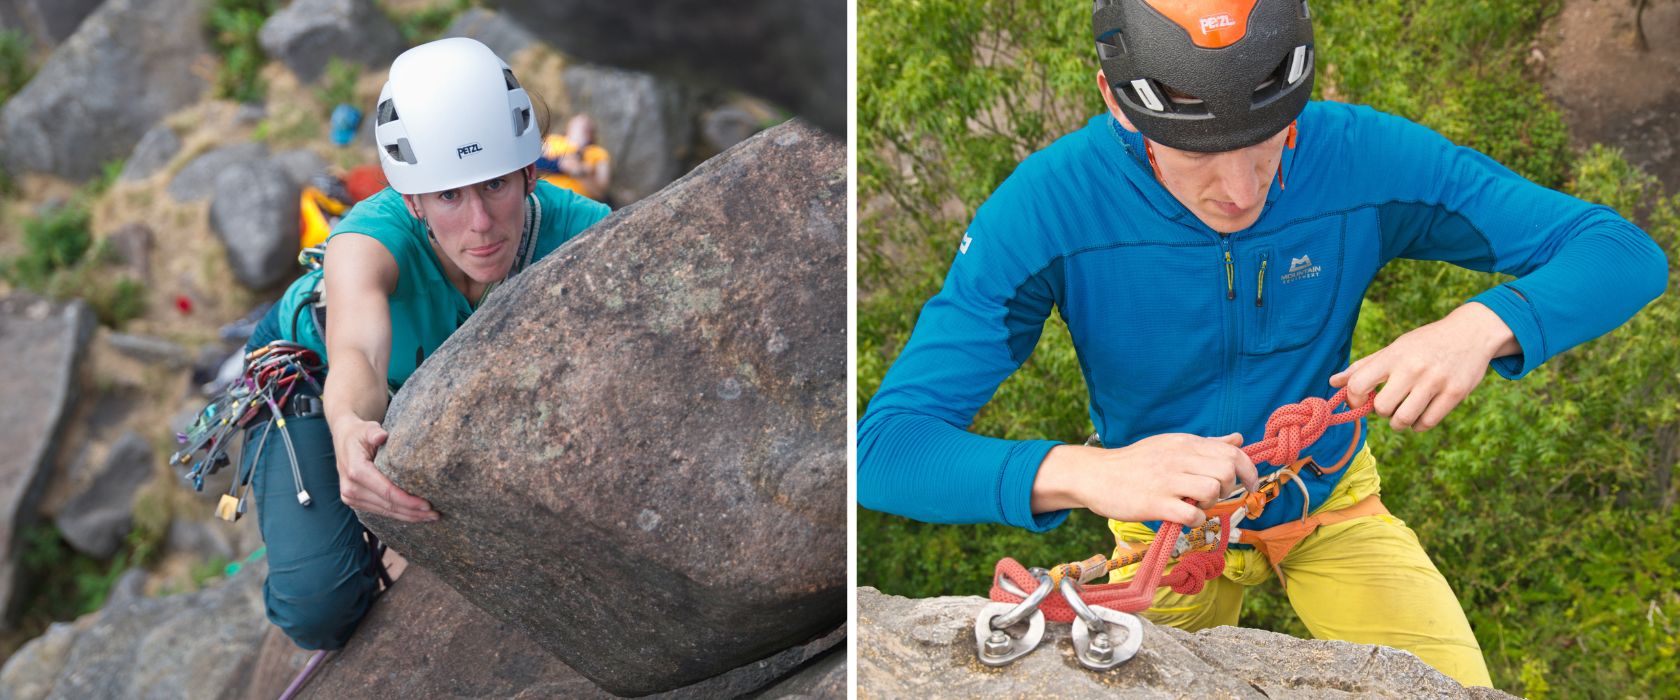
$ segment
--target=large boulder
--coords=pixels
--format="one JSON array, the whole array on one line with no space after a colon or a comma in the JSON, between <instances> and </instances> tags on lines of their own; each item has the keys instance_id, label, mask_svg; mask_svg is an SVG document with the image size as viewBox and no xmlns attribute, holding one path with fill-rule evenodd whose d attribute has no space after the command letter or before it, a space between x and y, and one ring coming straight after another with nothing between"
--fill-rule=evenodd
<instances>
[{"instance_id":1,"label":"large boulder","mask_svg":"<svg viewBox=\"0 0 1680 700\"><path fill-rule=\"evenodd\" d=\"M874 588L861 587L856 591L858 617L857 690L859 698L950 698L993 697L1078 698L1092 697L1167 698L1200 697L1241 698L1479 698L1487 700L1512 697L1491 688L1465 688L1407 652L1384 647L1336 641L1307 640L1256 629L1220 627L1192 633L1143 621L1142 645L1133 658L1113 669L1097 673L1080 665L1074 656L1069 624L1047 623L1043 639L1033 651L1000 668L985 667L976 660L975 616L989 600L975 596L913 599L882 594Z\"/></svg>"},{"instance_id":2,"label":"large boulder","mask_svg":"<svg viewBox=\"0 0 1680 700\"><path fill-rule=\"evenodd\" d=\"M0 357L6 357L9 375L0 405L0 449L0 614L0 628L7 628L18 602L18 559L22 530L32 524L66 426L77 398L78 374L94 324L93 315L82 302L56 303L16 294L0 301Z\"/></svg>"},{"instance_id":3,"label":"large boulder","mask_svg":"<svg viewBox=\"0 0 1680 700\"><path fill-rule=\"evenodd\" d=\"M172 198L179 202L188 202L206 199L213 194L216 180L220 175L238 164L266 158L269 153L267 146L259 142L237 142L215 148L198 155L181 167L170 180L167 191Z\"/></svg>"},{"instance_id":4,"label":"large boulder","mask_svg":"<svg viewBox=\"0 0 1680 700\"><path fill-rule=\"evenodd\" d=\"M461 37L472 38L484 44L505 61L513 62L513 57L532 43L535 39L527 30L504 14L481 8L471 8L460 14L443 33L444 38Z\"/></svg>"},{"instance_id":5,"label":"large boulder","mask_svg":"<svg viewBox=\"0 0 1680 700\"><path fill-rule=\"evenodd\" d=\"M206 51L201 27L205 2L198 0L110 0L85 19L73 35L54 52L31 81L5 104L0 114L0 162L11 172L47 173L80 181L100 173L105 162L128 156L144 133L164 116L198 100L207 82L193 66Z\"/></svg>"},{"instance_id":6,"label":"large boulder","mask_svg":"<svg viewBox=\"0 0 1680 700\"><path fill-rule=\"evenodd\" d=\"M126 161L123 169L119 176L121 181L132 181L146 178L160 170L171 161L180 150L181 140L174 130L166 124L159 124L145 132Z\"/></svg>"},{"instance_id":7,"label":"large boulder","mask_svg":"<svg viewBox=\"0 0 1680 700\"><path fill-rule=\"evenodd\" d=\"M411 566L362 622L348 646L307 685L303 697L327 699L362 696L372 687L389 697L550 697L610 699L614 697L554 657L514 626L485 613L423 567ZM657 696L662 700L696 700L742 696L789 676L766 691L765 697L778 697L776 690L787 685L813 697L845 697L843 632L837 632L807 646L790 649L764 662ZM841 678L836 695L831 677L830 658L841 659Z\"/></svg>"},{"instance_id":8,"label":"large boulder","mask_svg":"<svg viewBox=\"0 0 1680 700\"><path fill-rule=\"evenodd\" d=\"M237 280L249 289L266 290L291 277L296 271L300 187L285 168L267 159L235 164L217 176L209 214L211 227L224 244L228 261Z\"/></svg>"},{"instance_id":9,"label":"large boulder","mask_svg":"<svg viewBox=\"0 0 1680 700\"><path fill-rule=\"evenodd\" d=\"M80 552L104 560L114 555L132 526L134 496L152 478L153 454L151 445L136 432L125 432L111 447L103 467L87 488L71 498L58 513L56 523L64 539Z\"/></svg>"},{"instance_id":10,"label":"large boulder","mask_svg":"<svg viewBox=\"0 0 1680 700\"><path fill-rule=\"evenodd\" d=\"M47 634L26 644L0 668L0 696L20 700L78 700L86 698L186 698L210 700L237 696L243 689L268 625L264 615L262 584L267 566L263 562L245 567L231 579L197 592L161 598L125 597L70 624L55 624Z\"/></svg>"},{"instance_id":11,"label":"large boulder","mask_svg":"<svg viewBox=\"0 0 1680 700\"><path fill-rule=\"evenodd\" d=\"M378 69L384 69L406 47L401 33L388 17L370 0L296 0L264 21L259 33L259 43L268 55L281 61L303 82L313 82L323 74L331 59L335 57Z\"/></svg>"},{"instance_id":12,"label":"large boulder","mask_svg":"<svg viewBox=\"0 0 1680 700\"><path fill-rule=\"evenodd\" d=\"M521 628L537 643L610 692L635 696L687 685L808 641L837 625L845 615L846 183L844 142L792 121L750 139L636 206L619 211L503 287L412 376L386 413L389 438L376 464L401 488L429 500L444 517L437 523L406 524L367 514L363 521L411 560L432 570L479 607Z\"/></svg>"},{"instance_id":13,"label":"large boulder","mask_svg":"<svg viewBox=\"0 0 1680 700\"><path fill-rule=\"evenodd\" d=\"M19 30L32 37L41 45L55 46L72 34L86 17L96 9L103 0L0 0L0 29Z\"/></svg>"},{"instance_id":14,"label":"large boulder","mask_svg":"<svg viewBox=\"0 0 1680 700\"><path fill-rule=\"evenodd\" d=\"M589 114L597 125L599 143L611 156L610 198L621 205L639 200L657 191L682 175L689 145L694 139L698 100L697 92L679 83L644 73L592 65L571 65L564 69L563 81L573 111ZM562 131L565 125L559 122L552 129Z\"/></svg>"},{"instance_id":15,"label":"large boulder","mask_svg":"<svg viewBox=\"0 0 1680 700\"><path fill-rule=\"evenodd\" d=\"M724 3L707 0L665 0L647 3L603 2L596 0L499 0L495 3L558 49L592 62L660 73L686 82L699 81L732 87L763 97L790 108L830 133L845 134L847 126L847 3L842 0L811 0L804 2L764 0Z\"/></svg>"}]
</instances>

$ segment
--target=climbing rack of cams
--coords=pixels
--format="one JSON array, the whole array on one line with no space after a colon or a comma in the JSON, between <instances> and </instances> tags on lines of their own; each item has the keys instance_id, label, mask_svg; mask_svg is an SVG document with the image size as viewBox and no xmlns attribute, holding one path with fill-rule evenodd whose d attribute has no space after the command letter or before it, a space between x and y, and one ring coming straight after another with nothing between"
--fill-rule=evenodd
<instances>
[{"instance_id":1,"label":"climbing rack of cams","mask_svg":"<svg viewBox=\"0 0 1680 700\"><path fill-rule=\"evenodd\" d=\"M1207 582L1223 574L1227 545L1241 541L1245 532L1261 545L1260 531L1244 531L1235 527L1249 516L1258 517L1289 481L1306 490L1298 472L1303 469L1322 475L1336 471L1346 464L1359 440L1358 423L1347 455L1330 469L1322 469L1309 458L1299 458L1299 451L1318 440L1329 426L1357 421L1371 411L1371 402L1337 414L1333 410L1346 401L1344 389L1328 400L1314 397L1276 409L1268 421L1264 439L1242 448L1257 464L1265 460L1281 468L1261 479L1252 493L1242 488L1204 511L1205 522L1187 530L1178 523L1164 522L1147 551L1138 551L1121 542L1113 559L1098 554L1084 561L1066 563L1047 569L1027 569L1010 557L998 561L991 591L992 602L982 607L975 619L974 631L978 660L986 666L1003 667L1032 652L1044 639L1047 622L1070 623L1075 655L1081 665L1099 671L1113 668L1133 658L1142 645L1143 627L1137 615L1150 607L1157 587L1168 587L1185 596L1199 593ZM1131 582L1086 586L1091 582L1135 563L1139 568ZM1177 561L1172 573L1164 573L1169 560ZM1306 518L1307 499L1303 499L1302 518Z\"/></svg>"},{"instance_id":2,"label":"climbing rack of cams","mask_svg":"<svg viewBox=\"0 0 1680 700\"><path fill-rule=\"evenodd\" d=\"M259 453L276 428L290 460L299 503L307 508L313 501L304 487L294 447L286 429L286 418L281 406L290 405L299 389L307 386L311 390L299 398L313 400L321 394L321 388L313 375L323 371L324 365L314 351L295 343L278 340L246 354L242 376L202 410L187 430L176 435L181 448L170 457L171 465L191 466L183 477L201 492L205 478L232 463L227 452L231 439L244 428L260 425L264 428L254 449ZM222 520L235 521L245 513L256 460L250 460L250 465L236 474L228 493L222 495L215 512Z\"/></svg>"}]
</instances>

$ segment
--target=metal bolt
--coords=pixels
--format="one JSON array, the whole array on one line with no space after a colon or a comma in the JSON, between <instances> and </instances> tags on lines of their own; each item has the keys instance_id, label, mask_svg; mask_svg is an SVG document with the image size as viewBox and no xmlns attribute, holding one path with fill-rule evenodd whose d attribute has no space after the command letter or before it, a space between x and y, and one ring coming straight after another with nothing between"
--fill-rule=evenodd
<instances>
[{"instance_id":1,"label":"metal bolt","mask_svg":"<svg viewBox=\"0 0 1680 700\"><path fill-rule=\"evenodd\" d=\"M983 652L987 657L996 658L1008 655L1012 649L1013 643L1007 634L1001 630L993 630L983 647Z\"/></svg>"},{"instance_id":2,"label":"metal bolt","mask_svg":"<svg viewBox=\"0 0 1680 700\"><path fill-rule=\"evenodd\" d=\"M1104 632L1098 632L1091 637L1088 655L1094 660L1100 662L1106 662L1111 658L1113 650L1108 633Z\"/></svg>"}]
</instances>

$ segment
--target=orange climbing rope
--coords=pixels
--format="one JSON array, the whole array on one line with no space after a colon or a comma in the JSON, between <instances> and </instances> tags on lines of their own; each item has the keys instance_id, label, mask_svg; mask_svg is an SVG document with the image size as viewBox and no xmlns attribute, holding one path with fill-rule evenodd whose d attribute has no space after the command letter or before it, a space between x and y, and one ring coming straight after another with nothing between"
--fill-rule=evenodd
<instances>
[{"instance_id":1,"label":"orange climbing rope","mask_svg":"<svg viewBox=\"0 0 1680 700\"><path fill-rule=\"evenodd\" d=\"M1372 401L1339 413L1334 410L1346 402L1346 389L1341 389L1328 400L1315 397L1277 408L1267 421L1263 440L1241 448L1255 462L1268 462L1284 467L1263 479L1254 491L1219 502L1205 511L1208 521L1186 532L1178 522L1164 522L1147 552L1131 551L1111 559L1099 554L1081 562L1059 564L1048 571L1052 593L1037 606L1049 621L1072 622L1076 613L1056 588L1065 577L1086 583L1128 565L1142 563L1138 575L1129 582L1084 587L1080 596L1085 603L1132 614L1150 608L1156 588L1169 585L1177 593L1193 596L1224 571L1226 551L1238 512L1244 517L1258 517L1287 481L1299 479L1298 471L1304 468L1321 475L1336 472L1348 463L1358 442L1357 432L1346 454L1334 465L1326 469L1298 453L1320 438L1329 426L1354 422L1371 412ZM999 560L990 597L995 602L1018 603L1030 597L1040 584L1040 579L1013 558ZM1177 548L1183 549L1171 574L1163 571Z\"/></svg>"}]
</instances>

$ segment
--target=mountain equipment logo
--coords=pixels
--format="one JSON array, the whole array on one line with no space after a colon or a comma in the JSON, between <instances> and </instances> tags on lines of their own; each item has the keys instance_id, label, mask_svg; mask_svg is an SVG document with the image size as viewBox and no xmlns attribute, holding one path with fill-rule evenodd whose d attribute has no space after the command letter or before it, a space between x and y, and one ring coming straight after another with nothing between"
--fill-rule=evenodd
<instances>
[{"instance_id":1,"label":"mountain equipment logo","mask_svg":"<svg viewBox=\"0 0 1680 700\"><path fill-rule=\"evenodd\" d=\"M1289 269L1281 278L1282 283L1287 284L1298 280L1315 278L1321 273L1321 266L1313 264L1309 255L1304 255L1298 258L1292 256Z\"/></svg>"},{"instance_id":2,"label":"mountain equipment logo","mask_svg":"<svg viewBox=\"0 0 1680 700\"><path fill-rule=\"evenodd\" d=\"M959 254L963 254L967 252L972 241L971 237L965 234L962 243L960 247Z\"/></svg>"},{"instance_id":3,"label":"mountain equipment logo","mask_svg":"<svg viewBox=\"0 0 1680 700\"><path fill-rule=\"evenodd\" d=\"M458 148L457 151L458 159L464 158L465 155L476 153L482 150L479 144L475 143L471 143Z\"/></svg>"},{"instance_id":4,"label":"mountain equipment logo","mask_svg":"<svg viewBox=\"0 0 1680 700\"><path fill-rule=\"evenodd\" d=\"M1200 24L1201 32L1205 35L1221 29L1235 27L1237 23L1227 14L1222 13L1220 14L1200 18Z\"/></svg>"}]
</instances>

